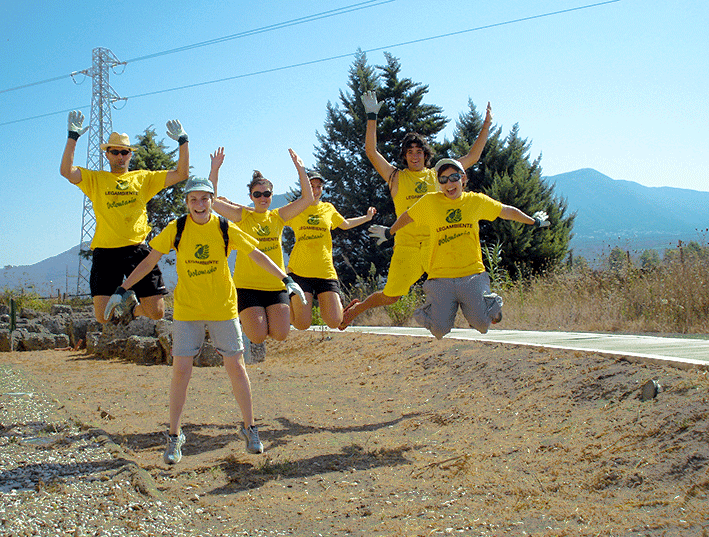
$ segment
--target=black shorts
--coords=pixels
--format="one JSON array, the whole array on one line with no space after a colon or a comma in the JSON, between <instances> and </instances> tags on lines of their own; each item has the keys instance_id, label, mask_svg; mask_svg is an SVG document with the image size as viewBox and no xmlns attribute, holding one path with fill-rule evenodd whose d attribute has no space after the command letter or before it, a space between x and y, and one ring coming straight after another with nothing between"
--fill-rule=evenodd
<instances>
[{"instance_id":1,"label":"black shorts","mask_svg":"<svg viewBox=\"0 0 709 537\"><path fill-rule=\"evenodd\" d=\"M240 313L244 310L251 307L261 307L265 308L275 304L291 304L286 290L276 291L271 291L257 290L242 288L237 288L237 292L238 312Z\"/></svg>"},{"instance_id":2,"label":"black shorts","mask_svg":"<svg viewBox=\"0 0 709 537\"><path fill-rule=\"evenodd\" d=\"M133 270L150 252L150 247L143 243L141 244L115 248L97 248L93 250L93 258L90 276L90 288L92 296L111 296ZM160 269L156 265L151 272L133 286L132 289L139 298L157 295L164 295L168 293L164 283Z\"/></svg>"},{"instance_id":3,"label":"black shorts","mask_svg":"<svg viewBox=\"0 0 709 537\"><path fill-rule=\"evenodd\" d=\"M291 272L288 274L301 288L305 293L310 293L315 297L324 292L334 292L340 295L340 290L339 281L336 279L327 279L303 277Z\"/></svg>"}]
</instances>

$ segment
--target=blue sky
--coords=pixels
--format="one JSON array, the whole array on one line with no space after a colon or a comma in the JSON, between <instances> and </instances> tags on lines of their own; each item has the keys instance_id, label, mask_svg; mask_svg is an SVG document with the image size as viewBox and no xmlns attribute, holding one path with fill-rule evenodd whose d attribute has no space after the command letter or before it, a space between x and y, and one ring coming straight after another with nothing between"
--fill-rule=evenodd
<instances>
[{"instance_id":1,"label":"blue sky","mask_svg":"<svg viewBox=\"0 0 709 537\"><path fill-rule=\"evenodd\" d=\"M340 89L345 89L354 51L384 48L400 59L403 75L430 86L426 101L441 106L452 122L443 134L450 137L455 119L466 110L469 97L482 110L488 100L492 102L495 123L506 133L517 122L522 135L532 141L531 157L541 155L544 176L591 167L615 179L634 181L650 187L667 186L709 191L709 117L707 91L709 87L709 5L702 1L646 2L627 0L430 40L422 39L590 5L582 0L499 1L494 2L399 0L372 2L357 11L139 61L128 60L357 4L359 0L265 1L258 2L174 0L168 4L110 2L81 0L69 3L29 1L4 3L0 11L0 137L3 141L0 193L5 205L0 225L0 266L33 264L79 244L83 194L57 173L66 135L66 110L80 109L90 117L91 79L77 85L66 74L91 67L92 48L106 47L127 64L121 73L110 73L110 84L118 95L129 98L112 112L113 128L134 138L152 124L162 137L167 119L179 119L190 136L191 162L195 175L208 175L209 153L224 145L227 158L221 172L221 194L245 204L251 171L258 168L283 193L297 181L287 150L292 146L310 166L317 132L323 130L327 101L337 102ZM238 76L341 55L338 59L251 76ZM148 95L143 94L232 77L229 81ZM76 165L86 165L86 137L78 142ZM382 50L367 53L370 65L384 64ZM5 90L57 77L61 79L12 91Z\"/></svg>"}]
</instances>

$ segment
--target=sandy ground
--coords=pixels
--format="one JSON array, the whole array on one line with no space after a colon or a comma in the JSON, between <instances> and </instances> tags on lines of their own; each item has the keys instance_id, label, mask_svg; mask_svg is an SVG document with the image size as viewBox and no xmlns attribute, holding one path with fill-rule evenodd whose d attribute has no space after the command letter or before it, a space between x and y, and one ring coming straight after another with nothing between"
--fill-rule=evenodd
<instances>
[{"instance_id":1,"label":"sandy ground","mask_svg":"<svg viewBox=\"0 0 709 537\"><path fill-rule=\"evenodd\" d=\"M195 368L183 420L187 441L182 462L171 469L162 463L170 366L101 360L71 350L0 354L0 361L22 366L84 424L101 427L140 466L148 471L167 497L187 498L203 507L228 533L254 529L276 535L515 535L700 536L709 534L709 381L706 372L619 360L595 353L521 348L500 344L422 338L293 331L285 343L268 342L267 361L249 366L257 420L267 453L248 455L236 434L239 417L223 368ZM655 400L641 401L641 385L654 378L663 386Z\"/></svg>"}]
</instances>

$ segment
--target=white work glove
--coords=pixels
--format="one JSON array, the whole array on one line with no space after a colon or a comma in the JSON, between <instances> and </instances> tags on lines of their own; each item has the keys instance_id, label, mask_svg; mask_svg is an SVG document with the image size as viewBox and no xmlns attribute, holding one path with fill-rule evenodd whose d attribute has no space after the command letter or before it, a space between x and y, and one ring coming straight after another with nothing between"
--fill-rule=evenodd
<instances>
[{"instance_id":1,"label":"white work glove","mask_svg":"<svg viewBox=\"0 0 709 537\"><path fill-rule=\"evenodd\" d=\"M174 140L178 141L179 145L189 141L188 136L182 127L181 123L177 120L171 120L166 123L167 131L167 135Z\"/></svg>"},{"instance_id":2,"label":"white work glove","mask_svg":"<svg viewBox=\"0 0 709 537\"><path fill-rule=\"evenodd\" d=\"M535 219L534 228L542 228L549 227L550 223L548 220L548 216L546 212L542 211L537 211L531 216Z\"/></svg>"},{"instance_id":3,"label":"white work glove","mask_svg":"<svg viewBox=\"0 0 709 537\"><path fill-rule=\"evenodd\" d=\"M71 111L68 116L68 137L76 140L88 130L90 126L82 127L84 119L84 115L79 111Z\"/></svg>"},{"instance_id":4,"label":"white work glove","mask_svg":"<svg viewBox=\"0 0 709 537\"><path fill-rule=\"evenodd\" d=\"M369 227L368 231L370 238L377 240L377 247L383 243L392 238L391 234L388 227L376 224Z\"/></svg>"},{"instance_id":5,"label":"white work glove","mask_svg":"<svg viewBox=\"0 0 709 537\"><path fill-rule=\"evenodd\" d=\"M383 103L378 103L376 95L374 91L368 91L363 94L361 98L367 115L367 119L377 119L377 115Z\"/></svg>"},{"instance_id":6,"label":"white work glove","mask_svg":"<svg viewBox=\"0 0 709 537\"><path fill-rule=\"evenodd\" d=\"M124 299L124 297L127 292L124 288L119 286L114 292L109 299L104 311L104 319L110 320L112 316L115 309L120 306Z\"/></svg>"},{"instance_id":7,"label":"white work glove","mask_svg":"<svg viewBox=\"0 0 709 537\"><path fill-rule=\"evenodd\" d=\"M302 289L290 276L286 276L282 281L286 285L286 289L289 296L296 293L302 304L306 305L306 298L304 293Z\"/></svg>"}]
</instances>

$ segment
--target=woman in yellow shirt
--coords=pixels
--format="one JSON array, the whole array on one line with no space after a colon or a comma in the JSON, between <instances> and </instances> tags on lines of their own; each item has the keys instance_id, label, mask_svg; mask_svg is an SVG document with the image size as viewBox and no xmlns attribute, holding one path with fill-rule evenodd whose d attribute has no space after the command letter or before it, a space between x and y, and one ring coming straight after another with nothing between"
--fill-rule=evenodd
<instances>
[{"instance_id":1,"label":"woman in yellow shirt","mask_svg":"<svg viewBox=\"0 0 709 537\"><path fill-rule=\"evenodd\" d=\"M256 248L256 241L230 223L227 230L228 244L224 244L225 239L218 217L212 213L214 194L212 182L202 178L190 178L185 185L186 204L189 210L178 246L176 242L178 232L177 220L173 220L150 243L151 249L148 255L125 280L110 299L104 313L109 318L115 308L122 309L122 297L130 293L129 289L151 271L161 257L173 249L177 250L176 264L178 281L174 294L174 309L172 331L172 348L173 360L170 393L170 423L163 460L168 464L175 464L182 459L181 448L186 439L180 425L194 358L202 346L207 328L215 348L223 357L224 365L231 382L232 391L240 408L244 423L238 431L249 453L262 453L263 449L253 417L251 386L243 358L243 345L237 315L237 296L228 265L228 255L233 250L238 250L238 255L248 257L259 266L263 273L284 281L288 287L295 286L283 270Z\"/></svg>"},{"instance_id":2,"label":"woman in yellow shirt","mask_svg":"<svg viewBox=\"0 0 709 537\"><path fill-rule=\"evenodd\" d=\"M323 321L331 328L338 327L342 321L343 313L339 284L333 262L331 230L337 228L347 230L370 221L376 213L375 207L369 207L367 214L346 220L331 203L320 201L323 191L324 179L318 172L309 172L314 201L306 210L286 222L294 231L296 242L289 259L287 272L305 293L306 303L291 300L291 323L298 329L304 330L311 326L313 299L317 297Z\"/></svg>"},{"instance_id":3,"label":"woman in yellow shirt","mask_svg":"<svg viewBox=\"0 0 709 537\"><path fill-rule=\"evenodd\" d=\"M481 193L464 192L467 180L463 165L458 160L443 158L436 164L435 169L440 191L426 194L401 215L390 229L384 230L387 237L412 223L421 224L427 227L430 234L429 257L426 269L428 278L424 284L426 303L415 312L414 318L439 340L452 329L457 311L459 306L470 326L485 334L490 326L502 320L502 297L490 292L490 280L483 264L479 235L479 220L493 221L498 218L519 222L540 228L549 226L546 213L540 210L530 217L516 207L503 204Z\"/></svg>"},{"instance_id":4,"label":"woman in yellow shirt","mask_svg":"<svg viewBox=\"0 0 709 537\"><path fill-rule=\"evenodd\" d=\"M274 185L258 171L254 171L252 179L248 186L254 208L244 207L221 197L214 202L214 211L236 223L237 227L257 241L259 250L265 254L280 268L285 271L282 244L282 234L286 221L298 215L313 202L313 193L302 161L293 150L288 150L298 172L302 194L300 198L281 208L270 210ZM233 278L237 289L239 318L244 332L252 343L261 343L269 336L282 342L287 336L290 328L290 299L283 282L278 278L267 274L247 256L237 255ZM223 152L218 152L212 165L218 168L223 160ZM218 174L212 173L212 178L215 182Z\"/></svg>"}]
</instances>

